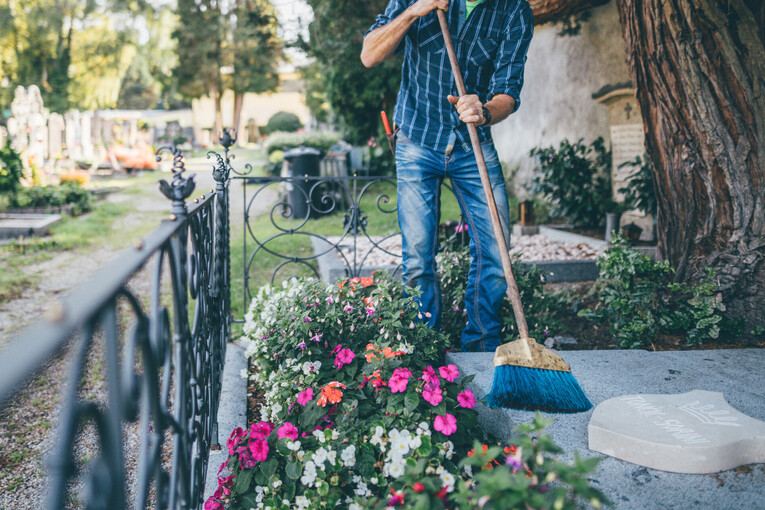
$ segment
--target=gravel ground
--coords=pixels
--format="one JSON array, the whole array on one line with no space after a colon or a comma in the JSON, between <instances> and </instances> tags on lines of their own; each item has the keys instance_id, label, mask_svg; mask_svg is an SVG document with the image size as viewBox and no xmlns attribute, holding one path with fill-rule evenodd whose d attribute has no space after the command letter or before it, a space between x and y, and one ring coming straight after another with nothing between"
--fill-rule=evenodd
<instances>
[{"instance_id":1,"label":"gravel ground","mask_svg":"<svg viewBox=\"0 0 765 510\"><path fill-rule=\"evenodd\" d=\"M518 254L523 261L576 260L595 259L601 252L583 243L579 244L558 242L549 239L543 235L534 235L532 236L514 236L512 240L511 255ZM356 239L356 252L359 258L365 257L364 266L373 267L396 265L401 264L401 236L397 235L381 241L382 237L372 237L371 239L361 236ZM339 247L342 255L352 262L354 253L352 237L347 237ZM341 239L338 237L327 237L331 243L336 243ZM337 256L342 259L341 254L336 252ZM374 242L379 244L379 248L375 247Z\"/></svg>"},{"instance_id":2,"label":"gravel ground","mask_svg":"<svg viewBox=\"0 0 765 510\"><path fill-rule=\"evenodd\" d=\"M62 355L55 359L18 394L13 403L0 413L0 509L38 509L44 507L47 463L55 443L62 391L66 386L76 349L66 349ZM46 311L61 296L111 262L120 251L139 240L126 239L118 246L94 245L88 249L57 253L50 259L25 269L36 283L22 292L19 298L0 304L0 348L19 330L44 316ZM127 214L115 221L114 229L147 232L154 228L165 211L169 212L170 204L158 191L156 184L144 186L149 193L126 194L115 193L107 200L118 202L130 200L137 210ZM107 396L102 354L98 336L89 354L87 375L80 394L83 399L104 404ZM135 485L138 450L138 424L124 426L124 454L128 486ZM97 435L93 427L85 427L81 432L75 449L77 462L83 465L96 456ZM187 162L187 170L197 174L197 189L193 196L208 192L214 185L208 160ZM150 295L151 278L155 263L150 263L131 278L128 285L140 300L145 301ZM243 209L237 182L232 187L231 218L235 228L241 221ZM78 480L70 492L67 508L79 508L82 496L82 480ZM122 314L119 323L128 326L133 314ZM163 451L164 462L169 463L170 446ZM131 489L128 498L135 497ZM157 178L167 178L158 174Z\"/></svg>"}]
</instances>

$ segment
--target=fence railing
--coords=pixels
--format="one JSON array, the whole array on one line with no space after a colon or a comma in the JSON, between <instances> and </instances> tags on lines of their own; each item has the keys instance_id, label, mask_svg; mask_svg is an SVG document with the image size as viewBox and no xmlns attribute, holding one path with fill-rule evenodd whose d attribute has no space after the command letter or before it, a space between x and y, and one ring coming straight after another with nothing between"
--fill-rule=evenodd
<instances>
[{"instance_id":1,"label":"fence railing","mask_svg":"<svg viewBox=\"0 0 765 510\"><path fill-rule=\"evenodd\" d=\"M218 441L216 421L226 346L230 336L230 294L228 236L228 179L230 167L220 156L213 174L217 187L187 206L186 199L194 192L194 176L186 176L181 151L168 147L174 158L172 182L159 181L162 193L172 201L170 218L55 306L44 320L21 333L0 356L0 402L4 409L26 382L61 357L73 358L54 434L57 443L48 463L47 509L58 510L69 507L72 490L83 508L121 509L125 508L200 509L209 450ZM96 364L104 381L104 394L95 398L84 390ZM142 269L151 272L149 292L142 294L126 285ZM85 430L91 431L88 452L83 456L81 438ZM138 462L126 467L126 452L136 455ZM132 429L132 442L125 439Z\"/></svg>"}]
</instances>

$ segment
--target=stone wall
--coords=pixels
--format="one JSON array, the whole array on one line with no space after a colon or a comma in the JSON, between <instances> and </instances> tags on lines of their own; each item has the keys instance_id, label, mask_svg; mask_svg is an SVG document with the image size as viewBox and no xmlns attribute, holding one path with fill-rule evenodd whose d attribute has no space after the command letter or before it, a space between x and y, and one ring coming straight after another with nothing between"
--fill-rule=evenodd
<instances>
[{"instance_id":1,"label":"stone wall","mask_svg":"<svg viewBox=\"0 0 765 510\"><path fill-rule=\"evenodd\" d=\"M600 136L609 141L607 108L593 100L592 95L606 85L630 82L626 61L626 55L615 1L591 10L592 17L582 25L581 33L576 36L558 36L559 27L554 24L547 24L536 27L529 51L525 72L525 83L521 96L522 104L520 110L509 119L493 128L493 134L500 158L511 169L518 167L514 180L514 192L521 197L525 195L524 186L532 177L534 166L528 152L534 147L556 145L564 138L574 141L583 138L589 142Z\"/></svg>"}]
</instances>

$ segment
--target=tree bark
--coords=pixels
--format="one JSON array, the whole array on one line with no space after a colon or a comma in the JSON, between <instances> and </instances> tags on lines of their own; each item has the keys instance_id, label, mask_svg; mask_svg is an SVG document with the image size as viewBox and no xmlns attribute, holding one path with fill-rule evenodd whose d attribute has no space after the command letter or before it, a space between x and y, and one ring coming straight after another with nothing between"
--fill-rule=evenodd
<instances>
[{"instance_id":1,"label":"tree bark","mask_svg":"<svg viewBox=\"0 0 765 510\"><path fill-rule=\"evenodd\" d=\"M236 131L237 137L237 145L242 146L247 142L245 134L242 128L241 113L243 105L244 93L239 92L235 92L234 97L233 127Z\"/></svg>"},{"instance_id":2,"label":"tree bark","mask_svg":"<svg viewBox=\"0 0 765 510\"><path fill-rule=\"evenodd\" d=\"M750 8L751 0L620 0L618 5L630 70L641 107L646 134L646 149L653 164L658 202L658 237L660 251L676 270L676 281L690 281L699 278L707 267L714 268L729 312L748 321L746 333L765 325L765 48L762 37L762 16Z\"/></svg>"},{"instance_id":3,"label":"tree bark","mask_svg":"<svg viewBox=\"0 0 765 510\"><path fill-rule=\"evenodd\" d=\"M214 144L219 144L219 136L221 133L223 127L222 116L222 91L219 89L213 91L214 104L215 108L215 113L213 129L212 136L212 140Z\"/></svg>"},{"instance_id":4,"label":"tree bark","mask_svg":"<svg viewBox=\"0 0 765 510\"><path fill-rule=\"evenodd\" d=\"M608 3L611 0L528 0L532 10L534 23L540 24L557 21L570 15L579 13L579 12Z\"/></svg>"}]
</instances>

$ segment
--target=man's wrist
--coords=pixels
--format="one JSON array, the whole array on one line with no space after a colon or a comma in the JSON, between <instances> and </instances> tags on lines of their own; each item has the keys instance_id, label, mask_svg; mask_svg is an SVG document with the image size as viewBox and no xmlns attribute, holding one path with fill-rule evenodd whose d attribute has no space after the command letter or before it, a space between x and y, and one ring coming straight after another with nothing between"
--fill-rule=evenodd
<instances>
[{"instance_id":1,"label":"man's wrist","mask_svg":"<svg viewBox=\"0 0 765 510\"><path fill-rule=\"evenodd\" d=\"M482 115L484 119L484 122L480 125L483 126L490 126L492 122L492 118L491 111L485 106L487 105L483 105L482 108Z\"/></svg>"}]
</instances>

